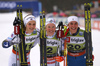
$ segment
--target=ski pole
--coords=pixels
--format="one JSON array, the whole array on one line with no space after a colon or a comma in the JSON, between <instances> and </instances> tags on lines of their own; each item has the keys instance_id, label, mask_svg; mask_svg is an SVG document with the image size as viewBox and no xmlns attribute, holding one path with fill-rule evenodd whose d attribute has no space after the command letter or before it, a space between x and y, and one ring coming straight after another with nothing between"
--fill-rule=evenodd
<instances>
[{"instance_id":1,"label":"ski pole","mask_svg":"<svg viewBox=\"0 0 100 66\"><path fill-rule=\"evenodd\" d=\"M62 51L62 43L61 38L62 38L64 33L62 29L63 29L63 22L59 22L58 27L57 25L58 28L57 33L57 37L60 41L59 45L60 43L61 45L61 51ZM60 52L58 47L58 55L60 56L59 52ZM61 52L61 56L62 56L62 52ZM59 66L59 63L58 64Z\"/></svg>"},{"instance_id":2,"label":"ski pole","mask_svg":"<svg viewBox=\"0 0 100 66\"><path fill-rule=\"evenodd\" d=\"M20 32L20 28L19 24L20 26L20 21L18 15L19 17L19 10L17 8L17 17L15 17L15 19L13 23L14 27L14 34L17 35L17 42L19 41L18 39L19 37ZM16 66L17 66L17 44L16 45ZM18 6L17 5L17 7L18 7Z\"/></svg>"},{"instance_id":3,"label":"ski pole","mask_svg":"<svg viewBox=\"0 0 100 66\"><path fill-rule=\"evenodd\" d=\"M19 27L20 22L18 20L20 19L16 18L15 19L13 23L14 27L14 34L17 35L17 41L19 44L18 40L19 42L18 37L19 39L20 29L20 25ZM17 43L16 45L16 66L17 66Z\"/></svg>"},{"instance_id":4,"label":"ski pole","mask_svg":"<svg viewBox=\"0 0 100 66\"><path fill-rule=\"evenodd\" d=\"M57 33L57 37L61 42L61 51L62 49L62 43L61 38L62 38L64 33L62 29L63 29L63 22L59 22L58 27L57 25L58 28ZM62 53L61 54L62 56Z\"/></svg>"}]
</instances>

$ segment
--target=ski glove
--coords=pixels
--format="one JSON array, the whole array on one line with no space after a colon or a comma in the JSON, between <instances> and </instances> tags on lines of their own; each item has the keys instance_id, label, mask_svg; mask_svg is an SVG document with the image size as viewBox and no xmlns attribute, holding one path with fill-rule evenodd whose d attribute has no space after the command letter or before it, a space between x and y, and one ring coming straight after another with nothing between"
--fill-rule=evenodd
<instances>
[{"instance_id":1,"label":"ski glove","mask_svg":"<svg viewBox=\"0 0 100 66\"><path fill-rule=\"evenodd\" d=\"M7 48L11 46L11 42L6 40L5 39L2 43L2 47L5 48Z\"/></svg>"},{"instance_id":2,"label":"ski glove","mask_svg":"<svg viewBox=\"0 0 100 66\"><path fill-rule=\"evenodd\" d=\"M56 56L55 59L57 62L61 62L65 59L64 58L60 56Z\"/></svg>"}]
</instances>

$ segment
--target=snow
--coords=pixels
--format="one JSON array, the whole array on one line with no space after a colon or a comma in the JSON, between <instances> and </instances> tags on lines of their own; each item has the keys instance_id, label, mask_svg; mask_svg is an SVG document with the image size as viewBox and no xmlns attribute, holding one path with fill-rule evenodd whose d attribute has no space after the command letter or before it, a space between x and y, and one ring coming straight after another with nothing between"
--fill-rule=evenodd
<instances>
[{"instance_id":1,"label":"snow","mask_svg":"<svg viewBox=\"0 0 100 66\"><path fill-rule=\"evenodd\" d=\"M12 47L8 48L4 49L6 48L2 48L2 41L5 39L12 33L14 29L13 28L13 22L16 16L16 12L13 12L9 13L0 13L0 66L2 65L3 66L8 66L8 61L10 54L12 50ZM99 46L100 42L100 39L99 41L100 37L100 31L96 30L93 30L92 28L92 39L93 49L93 53L95 57L94 62L94 66L100 66L100 62L99 64L100 59L99 61L100 57L99 58L100 55L99 51L100 49L100 44ZM31 65L34 66L40 66L40 58L39 45L37 44L31 51L30 55L31 59L30 57L31 61ZM39 29L39 17L37 17L37 26ZM23 17L28 14L24 12L23 13ZM59 64L62 66L63 66L63 63Z\"/></svg>"}]
</instances>

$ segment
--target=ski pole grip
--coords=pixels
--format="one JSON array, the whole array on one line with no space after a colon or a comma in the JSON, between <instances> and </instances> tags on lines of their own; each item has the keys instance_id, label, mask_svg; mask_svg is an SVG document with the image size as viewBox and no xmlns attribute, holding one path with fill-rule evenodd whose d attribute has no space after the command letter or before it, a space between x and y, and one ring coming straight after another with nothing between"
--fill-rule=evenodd
<instances>
[{"instance_id":1,"label":"ski pole grip","mask_svg":"<svg viewBox=\"0 0 100 66\"><path fill-rule=\"evenodd\" d=\"M20 34L20 26L18 25L19 26L14 26L14 34L16 35Z\"/></svg>"},{"instance_id":2,"label":"ski pole grip","mask_svg":"<svg viewBox=\"0 0 100 66\"><path fill-rule=\"evenodd\" d=\"M57 33L57 38L62 38L64 33L63 30L58 30Z\"/></svg>"}]
</instances>

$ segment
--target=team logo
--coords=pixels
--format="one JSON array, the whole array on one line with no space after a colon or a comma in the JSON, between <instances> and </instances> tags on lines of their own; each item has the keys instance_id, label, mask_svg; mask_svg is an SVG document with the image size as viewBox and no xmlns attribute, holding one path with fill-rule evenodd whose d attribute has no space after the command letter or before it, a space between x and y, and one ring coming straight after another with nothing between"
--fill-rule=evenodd
<instances>
[{"instance_id":1,"label":"team logo","mask_svg":"<svg viewBox=\"0 0 100 66\"><path fill-rule=\"evenodd\" d=\"M84 43L85 41L84 37L67 37L67 42L70 43Z\"/></svg>"},{"instance_id":2,"label":"team logo","mask_svg":"<svg viewBox=\"0 0 100 66\"><path fill-rule=\"evenodd\" d=\"M80 34L82 37L83 33L84 32L79 32L79 36Z\"/></svg>"},{"instance_id":3,"label":"team logo","mask_svg":"<svg viewBox=\"0 0 100 66\"><path fill-rule=\"evenodd\" d=\"M71 19L74 21L74 18Z\"/></svg>"},{"instance_id":4,"label":"team logo","mask_svg":"<svg viewBox=\"0 0 100 66\"><path fill-rule=\"evenodd\" d=\"M47 44L51 44L54 45L58 43L55 41L47 41Z\"/></svg>"},{"instance_id":5,"label":"team logo","mask_svg":"<svg viewBox=\"0 0 100 66\"><path fill-rule=\"evenodd\" d=\"M13 34L10 36L13 37Z\"/></svg>"},{"instance_id":6,"label":"team logo","mask_svg":"<svg viewBox=\"0 0 100 66\"><path fill-rule=\"evenodd\" d=\"M35 37L29 37L31 38L26 38L26 41L30 41L31 42L37 38Z\"/></svg>"},{"instance_id":7,"label":"team logo","mask_svg":"<svg viewBox=\"0 0 100 66\"><path fill-rule=\"evenodd\" d=\"M83 39L75 38L71 38L71 41L74 42L78 43L79 42L83 42L85 40Z\"/></svg>"},{"instance_id":8,"label":"team logo","mask_svg":"<svg viewBox=\"0 0 100 66\"><path fill-rule=\"evenodd\" d=\"M33 31L33 34L36 34L36 31Z\"/></svg>"},{"instance_id":9,"label":"team logo","mask_svg":"<svg viewBox=\"0 0 100 66\"><path fill-rule=\"evenodd\" d=\"M70 37L67 37L67 42L70 42Z\"/></svg>"},{"instance_id":10,"label":"team logo","mask_svg":"<svg viewBox=\"0 0 100 66\"><path fill-rule=\"evenodd\" d=\"M33 20L31 17L30 20Z\"/></svg>"},{"instance_id":11,"label":"team logo","mask_svg":"<svg viewBox=\"0 0 100 66\"><path fill-rule=\"evenodd\" d=\"M55 23L55 22L54 18L53 20L48 21L51 23Z\"/></svg>"}]
</instances>

